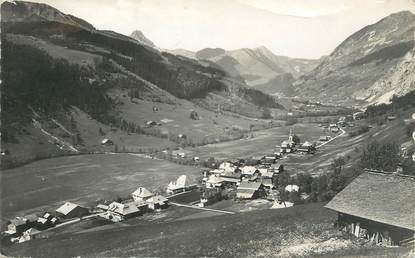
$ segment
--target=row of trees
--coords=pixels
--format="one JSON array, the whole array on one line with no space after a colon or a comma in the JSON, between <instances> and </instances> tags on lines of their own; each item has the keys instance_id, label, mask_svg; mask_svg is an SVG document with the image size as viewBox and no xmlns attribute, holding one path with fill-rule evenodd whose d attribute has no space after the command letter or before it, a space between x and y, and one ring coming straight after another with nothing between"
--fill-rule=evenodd
<instances>
[{"instance_id":1,"label":"row of trees","mask_svg":"<svg viewBox=\"0 0 415 258\"><path fill-rule=\"evenodd\" d=\"M346 169L345 166L348 160L342 157L337 158L332 161L328 173L314 177L308 173L301 173L292 178L288 172L283 172L279 174L278 181L279 189L282 195L283 200L291 201L295 203L314 202L325 202L331 200L336 194L342 190L355 178L362 173L365 168L389 172L397 171L398 165L403 165L403 174L415 175L415 162L409 159L405 159L399 155L400 151L399 145L392 143L382 143L375 141L371 141L365 148L358 163ZM285 186L290 184L297 184L300 188L300 192L308 195L307 199L303 200L298 192L289 193L284 191Z\"/></svg>"}]
</instances>

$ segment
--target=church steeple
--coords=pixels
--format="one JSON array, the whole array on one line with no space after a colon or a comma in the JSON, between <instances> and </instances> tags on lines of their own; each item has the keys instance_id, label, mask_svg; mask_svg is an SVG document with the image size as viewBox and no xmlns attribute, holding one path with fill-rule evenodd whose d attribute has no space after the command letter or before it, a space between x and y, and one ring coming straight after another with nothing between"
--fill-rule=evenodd
<instances>
[{"instance_id":1,"label":"church steeple","mask_svg":"<svg viewBox=\"0 0 415 258\"><path fill-rule=\"evenodd\" d=\"M291 127L288 139L289 141L293 141L293 132Z\"/></svg>"}]
</instances>

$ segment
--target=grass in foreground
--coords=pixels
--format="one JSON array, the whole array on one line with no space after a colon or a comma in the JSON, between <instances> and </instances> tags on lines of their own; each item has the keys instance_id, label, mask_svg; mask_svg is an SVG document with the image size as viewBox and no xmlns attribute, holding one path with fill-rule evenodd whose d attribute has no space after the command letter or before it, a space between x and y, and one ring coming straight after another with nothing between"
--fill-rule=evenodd
<instances>
[{"instance_id":1,"label":"grass in foreground","mask_svg":"<svg viewBox=\"0 0 415 258\"><path fill-rule=\"evenodd\" d=\"M37 239L21 244L11 246L3 251L6 255L17 256L47 257L92 256L102 257L131 256L176 256L223 256L227 257L266 256L306 256L329 253L348 248L356 248L356 244L349 240L344 238L340 232L332 227L336 214L323 208L323 204L311 204L276 210L261 210L236 214L178 221L167 223L152 224L117 228L100 231L77 234L69 234L47 239Z\"/></svg>"}]
</instances>

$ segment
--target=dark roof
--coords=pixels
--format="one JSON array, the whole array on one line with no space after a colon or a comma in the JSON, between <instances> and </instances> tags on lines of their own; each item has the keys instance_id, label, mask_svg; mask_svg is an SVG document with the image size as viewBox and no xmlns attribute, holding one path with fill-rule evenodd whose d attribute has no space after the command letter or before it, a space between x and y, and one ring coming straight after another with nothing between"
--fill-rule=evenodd
<instances>
[{"instance_id":1,"label":"dark roof","mask_svg":"<svg viewBox=\"0 0 415 258\"><path fill-rule=\"evenodd\" d=\"M415 230L415 178L391 173L368 172L364 172L353 181L343 190L332 199L325 207L343 213L386 224L408 229Z\"/></svg>"},{"instance_id":2,"label":"dark roof","mask_svg":"<svg viewBox=\"0 0 415 258\"><path fill-rule=\"evenodd\" d=\"M24 225L28 222L23 218L21 217L17 217L15 218L10 220L10 224L14 224L16 227L19 226Z\"/></svg>"},{"instance_id":3,"label":"dark roof","mask_svg":"<svg viewBox=\"0 0 415 258\"><path fill-rule=\"evenodd\" d=\"M246 189L250 190L254 190L254 191L258 190L261 186L263 184L256 182L241 182L239 186L238 185L238 190Z\"/></svg>"}]
</instances>

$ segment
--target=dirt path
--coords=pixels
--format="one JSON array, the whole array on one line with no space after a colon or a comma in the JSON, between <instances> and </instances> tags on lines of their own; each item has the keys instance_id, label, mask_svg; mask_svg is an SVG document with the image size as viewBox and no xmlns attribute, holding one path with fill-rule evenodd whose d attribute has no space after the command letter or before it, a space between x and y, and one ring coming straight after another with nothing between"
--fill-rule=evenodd
<instances>
[{"instance_id":1,"label":"dirt path","mask_svg":"<svg viewBox=\"0 0 415 258\"><path fill-rule=\"evenodd\" d=\"M345 131L341 128L339 129L342 131L341 134L338 135L330 139L330 140L323 143L315 147L317 148L317 149L324 146L325 145L333 141L339 137L343 136L346 132L347 131Z\"/></svg>"},{"instance_id":2,"label":"dirt path","mask_svg":"<svg viewBox=\"0 0 415 258\"><path fill-rule=\"evenodd\" d=\"M176 203L174 202L170 202L170 204L181 207L184 207L196 209L207 211L211 211L220 213L231 214L235 214L235 212L233 212L221 210L206 208L201 207L192 205L188 205Z\"/></svg>"}]
</instances>

